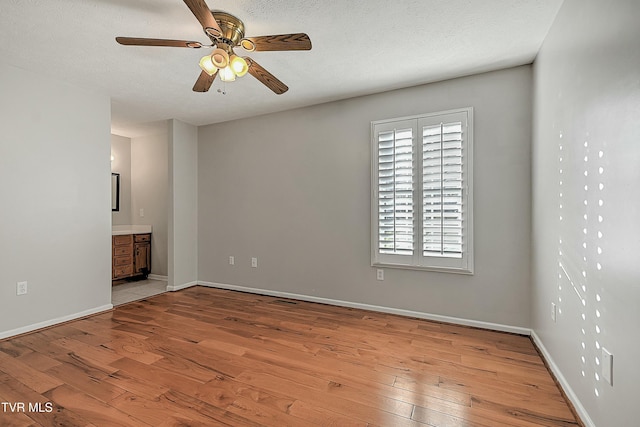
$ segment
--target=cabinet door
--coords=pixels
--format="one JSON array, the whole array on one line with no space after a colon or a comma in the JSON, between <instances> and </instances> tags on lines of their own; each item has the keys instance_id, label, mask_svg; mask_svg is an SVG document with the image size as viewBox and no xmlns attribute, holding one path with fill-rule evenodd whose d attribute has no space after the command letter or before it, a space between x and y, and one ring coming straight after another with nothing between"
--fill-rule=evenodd
<instances>
[{"instance_id":1,"label":"cabinet door","mask_svg":"<svg viewBox=\"0 0 640 427\"><path fill-rule=\"evenodd\" d=\"M151 267L151 262L150 243L147 242L143 243L135 243L134 256L135 274L141 274L148 275L150 271Z\"/></svg>"}]
</instances>

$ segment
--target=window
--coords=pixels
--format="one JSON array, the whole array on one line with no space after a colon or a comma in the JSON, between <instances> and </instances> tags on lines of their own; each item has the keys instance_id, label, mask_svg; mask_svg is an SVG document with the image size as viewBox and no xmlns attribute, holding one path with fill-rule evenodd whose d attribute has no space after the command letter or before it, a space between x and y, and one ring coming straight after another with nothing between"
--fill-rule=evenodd
<instances>
[{"instance_id":1,"label":"window","mask_svg":"<svg viewBox=\"0 0 640 427\"><path fill-rule=\"evenodd\" d=\"M472 108L467 108L405 118L372 122L372 264L378 266L457 272L473 274L472 161Z\"/></svg>"}]
</instances>

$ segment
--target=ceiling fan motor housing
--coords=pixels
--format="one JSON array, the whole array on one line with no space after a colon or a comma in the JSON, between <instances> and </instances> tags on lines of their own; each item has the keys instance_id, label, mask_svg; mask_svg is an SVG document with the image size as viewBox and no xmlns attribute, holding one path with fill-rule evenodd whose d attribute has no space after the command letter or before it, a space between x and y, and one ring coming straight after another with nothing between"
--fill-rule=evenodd
<instances>
[{"instance_id":1,"label":"ceiling fan motor housing","mask_svg":"<svg viewBox=\"0 0 640 427\"><path fill-rule=\"evenodd\" d=\"M234 16L225 12L219 11L211 11L222 32L218 39L224 43L233 46L237 46L240 41L244 38L244 34L245 28L243 23L241 20Z\"/></svg>"}]
</instances>

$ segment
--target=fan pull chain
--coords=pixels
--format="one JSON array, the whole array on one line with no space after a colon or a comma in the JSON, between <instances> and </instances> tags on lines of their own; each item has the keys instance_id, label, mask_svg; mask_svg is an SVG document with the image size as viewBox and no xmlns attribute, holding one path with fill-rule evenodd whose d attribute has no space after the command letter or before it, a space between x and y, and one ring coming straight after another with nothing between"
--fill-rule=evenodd
<instances>
[{"instance_id":1,"label":"fan pull chain","mask_svg":"<svg viewBox=\"0 0 640 427\"><path fill-rule=\"evenodd\" d=\"M218 88L217 91L219 93L223 95L225 95L227 94L226 89L226 82L223 81L222 84L222 89Z\"/></svg>"}]
</instances>

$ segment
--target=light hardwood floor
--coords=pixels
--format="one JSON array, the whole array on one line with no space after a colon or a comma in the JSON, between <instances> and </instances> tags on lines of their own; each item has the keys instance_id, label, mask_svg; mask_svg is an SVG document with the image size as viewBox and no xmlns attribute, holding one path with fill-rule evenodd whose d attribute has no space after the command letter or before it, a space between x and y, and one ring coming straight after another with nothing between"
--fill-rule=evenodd
<instances>
[{"instance_id":1,"label":"light hardwood floor","mask_svg":"<svg viewBox=\"0 0 640 427\"><path fill-rule=\"evenodd\" d=\"M211 426L220 425L243 426L488 426L572 426L579 425L528 337L450 325L366 311L194 286L181 292L167 293L117 307L109 312L0 342L0 402L24 403L26 411L11 412L9 407L0 407L0 426Z\"/></svg>"}]
</instances>

